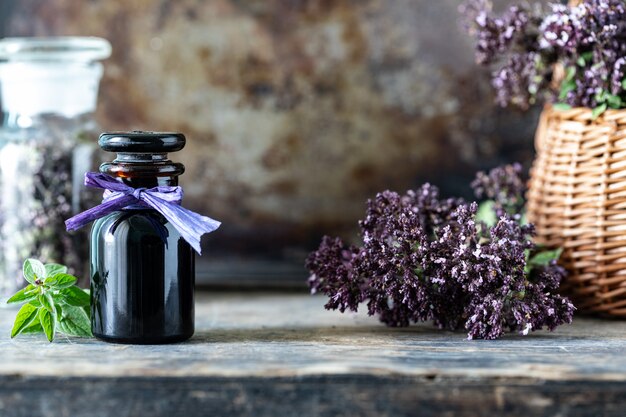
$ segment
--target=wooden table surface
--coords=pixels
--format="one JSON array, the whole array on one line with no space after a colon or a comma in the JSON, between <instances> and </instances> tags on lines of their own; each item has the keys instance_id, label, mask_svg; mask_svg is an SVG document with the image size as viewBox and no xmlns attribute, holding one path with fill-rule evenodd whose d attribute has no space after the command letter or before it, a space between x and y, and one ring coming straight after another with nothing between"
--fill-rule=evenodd
<instances>
[{"instance_id":1,"label":"wooden table surface","mask_svg":"<svg viewBox=\"0 0 626 417\"><path fill-rule=\"evenodd\" d=\"M0 309L0 417L67 416L71 417L128 416L278 416L484 416L626 416L626 322L580 318L552 333L542 331L525 336L511 335L496 341L467 341L464 334L437 330L427 323L403 329L389 329L363 314L343 314L323 310L324 299L303 294L199 294L196 306L196 334L188 343L154 346L113 345L91 339L60 337L50 344L41 336L27 336L11 340L8 336L15 310Z\"/></svg>"}]
</instances>

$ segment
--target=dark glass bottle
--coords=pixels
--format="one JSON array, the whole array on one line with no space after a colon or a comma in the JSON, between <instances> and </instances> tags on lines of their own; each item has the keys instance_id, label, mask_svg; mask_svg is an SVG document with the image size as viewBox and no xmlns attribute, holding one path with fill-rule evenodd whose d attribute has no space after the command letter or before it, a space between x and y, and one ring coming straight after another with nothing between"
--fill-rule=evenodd
<instances>
[{"instance_id":1,"label":"dark glass bottle","mask_svg":"<svg viewBox=\"0 0 626 417\"><path fill-rule=\"evenodd\" d=\"M129 207L99 219L94 223L91 234L91 259L92 329L94 336L106 341L121 343L145 344L179 342L192 337L194 330L194 302L195 256L193 250L174 227L156 210L139 207ZM184 172L184 165L169 160L166 153L181 150L186 143L183 134L171 133L130 132L126 133L105 133L100 136L99 145L106 151L117 152L117 157L113 162L103 164L99 170L135 188L151 188L157 186L175 186L179 183L177 177Z\"/></svg>"}]
</instances>

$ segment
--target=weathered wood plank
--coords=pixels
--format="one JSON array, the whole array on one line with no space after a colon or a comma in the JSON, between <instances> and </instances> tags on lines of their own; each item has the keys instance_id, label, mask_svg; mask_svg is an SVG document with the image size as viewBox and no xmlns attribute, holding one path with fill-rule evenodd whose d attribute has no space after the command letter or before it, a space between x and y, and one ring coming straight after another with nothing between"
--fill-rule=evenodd
<instances>
[{"instance_id":1,"label":"weathered wood plank","mask_svg":"<svg viewBox=\"0 0 626 417\"><path fill-rule=\"evenodd\" d=\"M197 333L189 343L164 346L133 346L108 344L94 340L63 337L51 344L36 336L10 340L8 334L15 311L0 310L0 416L66 415L74 417L108 415L115 409L116 416L156 415L193 417L211 409L216 416L245 415L255 416L406 415L483 415L488 411L499 415L541 416L626 415L626 323L581 318L553 333L538 332L525 337L512 335L497 341L466 341L464 334L436 330L425 324L403 329L389 329L362 314L342 314L324 311L322 298L303 295L247 295L225 294L199 297L197 305Z\"/></svg>"},{"instance_id":2,"label":"weathered wood plank","mask_svg":"<svg viewBox=\"0 0 626 417\"><path fill-rule=\"evenodd\" d=\"M271 378L147 378L53 378L49 377L5 378L0 386L0 415L15 417L57 416L86 417L126 417L149 416L186 417L204 416L297 417L307 416L324 417L397 417L418 415L422 417L511 416L529 417L558 416L576 417L603 416L623 416L626 409L626 383L597 382L592 384L579 382L497 379L492 380L393 376L348 375L344 376L318 376Z\"/></svg>"}]
</instances>

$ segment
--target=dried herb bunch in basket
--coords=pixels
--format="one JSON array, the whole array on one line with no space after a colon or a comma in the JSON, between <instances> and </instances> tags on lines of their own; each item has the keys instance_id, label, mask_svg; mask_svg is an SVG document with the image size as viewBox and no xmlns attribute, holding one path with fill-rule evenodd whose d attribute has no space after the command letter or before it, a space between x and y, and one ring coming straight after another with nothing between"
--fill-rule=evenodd
<instances>
[{"instance_id":1,"label":"dried herb bunch in basket","mask_svg":"<svg viewBox=\"0 0 626 417\"><path fill-rule=\"evenodd\" d=\"M494 68L492 82L497 94L497 102L504 106L512 104L526 109L540 99L555 103L557 108L586 107L594 109L594 116L598 116L609 108L618 109L626 107L626 0L587 0L572 2L570 6L559 4L550 4L546 10L537 4L523 3L511 7L501 15L494 15L490 0L467 0L460 7L465 26L476 39L476 58L479 63Z\"/></svg>"},{"instance_id":2,"label":"dried herb bunch in basket","mask_svg":"<svg viewBox=\"0 0 626 417\"><path fill-rule=\"evenodd\" d=\"M509 330L524 334L545 327L551 330L563 323L571 323L574 307L569 300L556 293L565 270L555 264L560 251L544 251L532 242L533 226L525 223L519 209L523 206L523 183L519 177L521 166L515 165L496 169L487 174L479 173L473 187L478 197L492 199L480 205L456 199L441 199L436 187L426 184L419 189L402 195L389 191L379 193L368 205L365 219L360 222L363 244L359 246L346 245L340 238L324 237L318 250L310 254L305 265L311 272L309 284L312 291L326 294L330 298L325 308L356 311L361 303L366 303L369 315L376 315L389 326L407 326L412 322L431 321L440 328L455 329L463 327L468 331L468 338L496 339Z\"/></svg>"}]
</instances>

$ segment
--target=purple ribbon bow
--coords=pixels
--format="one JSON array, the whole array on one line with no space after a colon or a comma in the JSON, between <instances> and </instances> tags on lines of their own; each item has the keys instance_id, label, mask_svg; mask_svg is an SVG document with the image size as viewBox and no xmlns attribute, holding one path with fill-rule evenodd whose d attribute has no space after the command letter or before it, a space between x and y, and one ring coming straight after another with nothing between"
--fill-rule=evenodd
<instances>
[{"instance_id":1,"label":"purple ribbon bow","mask_svg":"<svg viewBox=\"0 0 626 417\"><path fill-rule=\"evenodd\" d=\"M197 253L201 255L200 239L202 235L212 232L220 226L220 222L186 209L180 206L184 192L180 186L159 186L148 189L131 187L106 174L91 172L86 172L85 177L85 185L89 187L105 189L103 203L78 214L65 221L67 231L76 230L97 219L127 207L139 205L154 209L163 215L175 228L188 243L195 249Z\"/></svg>"}]
</instances>

